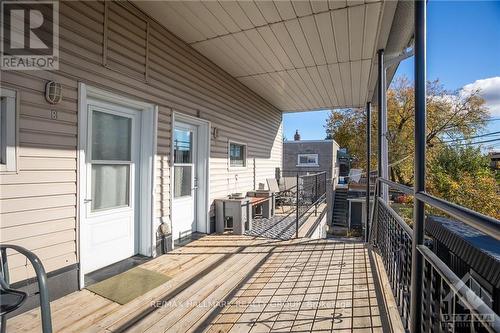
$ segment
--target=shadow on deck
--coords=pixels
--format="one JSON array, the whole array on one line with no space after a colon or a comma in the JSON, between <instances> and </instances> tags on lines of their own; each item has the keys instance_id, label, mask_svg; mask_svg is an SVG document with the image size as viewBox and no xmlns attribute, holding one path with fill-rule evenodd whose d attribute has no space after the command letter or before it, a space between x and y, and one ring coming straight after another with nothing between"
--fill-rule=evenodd
<instances>
[{"instance_id":1,"label":"shadow on deck","mask_svg":"<svg viewBox=\"0 0 500 333\"><path fill-rule=\"evenodd\" d=\"M140 267L169 275L171 280L124 305L120 305L87 290L73 293L52 303L54 332L101 332L105 331L164 332L268 332L272 331L377 332L387 332L390 325L372 256L364 243L340 241L330 239L314 240L304 238L287 241L271 240L246 236L211 235L195 241L168 254L145 263ZM10 319L8 323L8 332L40 331L40 314L38 309Z\"/></svg>"}]
</instances>

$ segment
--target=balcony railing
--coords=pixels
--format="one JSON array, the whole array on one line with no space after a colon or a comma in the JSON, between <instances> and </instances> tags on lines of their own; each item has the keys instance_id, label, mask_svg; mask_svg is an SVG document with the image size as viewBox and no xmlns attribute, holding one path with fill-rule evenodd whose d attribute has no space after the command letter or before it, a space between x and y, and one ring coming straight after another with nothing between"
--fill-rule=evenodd
<instances>
[{"instance_id":1,"label":"balcony railing","mask_svg":"<svg viewBox=\"0 0 500 333\"><path fill-rule=\"evenodd\" d=\"M415 314L421 318L419 332L500 332L500 317L467 285L467 281L461 279L424 243L416 248L423 258L422 287L422 305L420 313ZM410 328L411 317L412 267L413 256L412 251L413 231L408 225L390 206L383 198L379 196L381 183L406 194L414 194L413 189L379 177L376 186L376 199L372 214L373 226L370 239L371 243L382 258L403 323L406 329ZM438 209L471 226L484 232L498 240L500 225L496 220L451 203L433 197L423 192L415 194L415 200L421 200L432 207Z\"/></svg>"},{"instance_id":2,"label":"balcony railing","mask_svg":"<svg viewBox=\"0 0 500 333\"><path fill-rule=\"evenodd\" d=\"M274 215L270 217L262 217L253 221L251 230L246 231L247 235L286 240L299 237L299 232L304 224L312 217L318 222L326 211L322 205L326 201L327 181L327 176L326 172L320 172L318 173L302 175L297 174L291 177L284 177L281 181L283 186L280 191L273 192L268 196L260 196L258 199L243 205L247 207L249 215L253 205L258 205L270 199L276 204ZM309 232L315 228L307 227L306 237ZM276 182L275 187L279 187ZM317 226L316 222L313 226Z\"/></svg>"},{"instance_id":3,"label":"balcony railing","mask_svg":"<svg viewBox=\"0 0 500 333\"><path fill-rule=\"evenodd\" d=\"M295 209L296 219L296 236L298 239L299 228L305 220L306 214L314 212L317 216L318 205L326 200L326 196L327 176L326 172L321 172L316 174L308 175L296 176L298 186L298 190L296 192L296 205Z\"/></svg>"},{"instance_id":4,"label":"balcony railing","mask_svg":"<svg viewBox=\"0 0 500 333\"><path fill-rule=\"evenodd\" d=\"M391 59L384 60L385 53L383 49L378 50L377 79L377 102L378 106L377 127L377 177L374 205L371 218L367 220L365 237L381 255L405 328L412 333L427 332L500 332L500 320L497 314L429 248L425 237L426 205L476 229L500 242L500 221L438 198L426 193L426 157L427 141L426 124L427 82L426 35L427 1L419 0L413 2L414 8L414 27L413 50L406 55L414 55L414 171L414 189L389 181L388 120L386 92L386 71L392 66ZM412 228L407 225L389 205L389 187L414 197ZM367 153L367 173L370 174L371 154L371 101L366 105ZM366 206L368 211L370 199L370 181L366 185Z\"/></svg>"}]
</instances>

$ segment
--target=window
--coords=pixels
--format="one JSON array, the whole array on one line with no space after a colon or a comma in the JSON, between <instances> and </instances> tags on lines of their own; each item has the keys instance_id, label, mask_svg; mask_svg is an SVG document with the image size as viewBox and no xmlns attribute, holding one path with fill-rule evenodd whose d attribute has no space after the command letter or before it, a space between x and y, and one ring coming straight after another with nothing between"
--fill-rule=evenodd
<instances>
[{"instance_id":1,"label":"window","mask_svg":"<svg viewBox=\"0 0 500 333\"><path fill-rule=\"evenodd\" d=\"M231 141L229 147L230 167L246 167L246 145L232 142Z\"/></svg>"},{"instance_id":2,"label":"window","mask_svg":"<svg viewBox=\"0 0 500 333\"><path fill-rule=\"evenodd\" d=\"M192 195L192 191L195 173L193 170L194 166L193 159L193 131L189 129L179 127L174 129L174 198L186 197Z\"/></svg>"},{"instance_id":3,"label":"window","mask_svg":"<svg viewBox=\"0 0 500 333\"><path fill-rule=\"evenodd\" d=\"M91 208L92 212L129 206L130 204L130 174L132 162L132 118L113 114L96 110L92 110L91 117L92 121L91 134L91 195Z\"/></svg>"},{"instance_id":4,"label":"window","mask_svg":"<svg viewBox=\"0 0 500 333\"><path fill-rule=\"evenodd\" d=\"M318 154L298 154L298 159L297 166L318 166Z\"/></svg>"},{"instance_id":5,"label":"window","mask_svg":"<svg viewBox=\"0 0 500 333\"><path fill-rule=\"evenodd\" d=\"M16 91L0 88L0 171L16 171Z\"/></svg>"}]
</instances>

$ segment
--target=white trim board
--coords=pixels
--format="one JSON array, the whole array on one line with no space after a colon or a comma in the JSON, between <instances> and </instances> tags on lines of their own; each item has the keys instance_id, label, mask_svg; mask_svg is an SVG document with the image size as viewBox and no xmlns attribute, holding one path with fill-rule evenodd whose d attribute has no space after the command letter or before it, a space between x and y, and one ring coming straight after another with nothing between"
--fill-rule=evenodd
<instances>
[{"instance_id":1,"label":"white trim board","mask_svg":"<svg viewBox=\"0 0 500 333\"><path fill-rule=\"evenodd\" d=\"M6 124L6 135L5 142L0 142L2 149L5 147L5 157L6 161L5 164L0 164L0 174L10 174L18 172L19 162L18 164L19 130L20 104L20 98L18 90L0 86L0 97L5 98L4 103L6 110L5 120Z\"/></svg>"},{"instance_id":2,"label":"white trim board","mask_svg":"<svg viewBox=\"0 0 500 333\"><path fill-rule=\"evenodd\" d=\"M138 253L147 256L156 256L156 231L153 227L155 218L154 214L155 190L155 165L158 109L155 105L139 101L94 87L79 82L78 87L78 158L77 177L78 181L77 192L77 216L78 220L77 231L77 238L78 260L80 265L79 276L80 288L84 288L84 267L86 258L82 258L82 246L81 241L85 232L85 228L81 221L84 216L84 207L86 176L85 172L86 154L85 150L87 143L87 107L89 99L104 101L110 103L121 105L141 111L140 158L140 179L139 190L141 194L138 199L138 203L140 227Z\"/></svg>"},{"instance_id":3,"label":"white trim board","mask_svg":"<svg viewBox=\"0 0 500 333\"><path fill-rule=\"evenodd\" d=\"M210 233L210 220L209 216L210 208L210 193L209 189L210 179L210 160L211 134L211 122L207 120L172 111L172 126L171 145L170 164L174 166L174 137L173 133L176 121L193 125L198 126L198 155L198 170L199 174L198 189L198 193L203 193L205 198L202 200L197 200L196 219L197 217L197 232L206 233ZM171 212L170 221L173 223L172 215L173 185L170 188L170 204ZM171 184L174 184L174 177L173 166L170 169L170 174ZM174 247L174 243L172 240L172 244ZM203 179L206 181L201 181Z\"/></svg>"}]
</instances>

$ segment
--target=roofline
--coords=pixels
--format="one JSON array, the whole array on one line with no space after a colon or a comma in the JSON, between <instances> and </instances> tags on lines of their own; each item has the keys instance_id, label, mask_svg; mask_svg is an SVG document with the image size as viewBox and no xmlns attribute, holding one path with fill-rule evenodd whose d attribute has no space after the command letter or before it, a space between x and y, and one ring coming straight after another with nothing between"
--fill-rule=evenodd
<instances>
[{"instance_id":1,"label":"roofline","mask_svg":"<svg viewBox=\"0 0 500 333\"><path fill-rule=\"evenodd\" d=\"M340 147L338 143L334 140L333 139L329 139L327 140L298 140L283 141L284 144L289 143L334 143L338 146Z\"/></svg>"}]
</instances>

